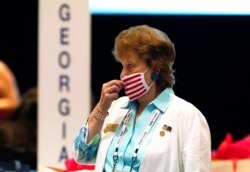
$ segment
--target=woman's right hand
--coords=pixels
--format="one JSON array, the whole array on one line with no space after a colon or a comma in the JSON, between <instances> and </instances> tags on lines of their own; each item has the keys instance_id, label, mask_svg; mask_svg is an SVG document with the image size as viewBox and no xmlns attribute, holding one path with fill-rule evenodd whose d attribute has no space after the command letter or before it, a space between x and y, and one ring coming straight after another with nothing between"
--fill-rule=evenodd
<instances>
[{"instance_id":1,"label":"woman's right hand","mask_svg":"<svg viewBox=\"0 0 250 172\"><path fill-rule=\"evenodd\" d=\"M124 86L123 82L120 80L112 80L108 82L103 84L102 87L101 95L98 104L99 109L103 112L106 113L110 107L112 102L119 97L119 93Z\"/></svg>"}]
</instances>

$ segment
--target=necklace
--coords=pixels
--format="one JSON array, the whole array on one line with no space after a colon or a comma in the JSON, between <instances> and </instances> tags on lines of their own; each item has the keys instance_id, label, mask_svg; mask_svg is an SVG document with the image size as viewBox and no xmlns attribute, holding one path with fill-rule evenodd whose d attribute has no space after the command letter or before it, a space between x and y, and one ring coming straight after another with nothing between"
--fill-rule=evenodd
<instances>
[{"instance_id":1,"label":"necklace","mask_svg":"<svg viewBox=\"0 0 250 172\"><path fill-rule=\"evenodd\" d=\"M134 166L137 159L137 154L140 147L143 141L144 141L151 129L158 117L160 113L160 112L157 108L149 123L142 135L136 147L132 157L132 161L130 169L130 172L132 171L133 167ZM123 135L124 136L129 120L131 116L131 114L130 110L131 110L130 108L126 115L123 122L120 134L119 135L115 148L115 151L113 155L113 167L112 172L114 172L116 167L116 165L118 161L118 152Z\"/></svg>"}]
</instances>

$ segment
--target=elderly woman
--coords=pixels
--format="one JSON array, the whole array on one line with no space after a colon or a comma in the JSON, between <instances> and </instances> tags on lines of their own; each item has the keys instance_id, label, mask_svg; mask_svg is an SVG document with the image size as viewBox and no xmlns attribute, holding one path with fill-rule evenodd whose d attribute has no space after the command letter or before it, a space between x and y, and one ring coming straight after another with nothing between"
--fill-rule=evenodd
<instances>
[{"instance_id":1,"label":"elderly woman","mask_svg":"<svg viewBox=\"0 0 250 172\"><path fill-rule=\"evenodd\" d=\"M112 80L103 84L100 99L76 137L74 143L75 160L80 163L95 163L95 172L112 172L116 171L125 172L211 172L211 139L209 127L205 118L201 112L192 104L175 95L173 89L175 79L172 68L175 60L175 48L169 37L163 32L155 28L145 25L139 25L123 31L116 37L113 53L117 61L121 63L122 69L120 76L120 80ZM119 92L124 89L126 96L118 98Z\"/></svg>"}]
</instances>

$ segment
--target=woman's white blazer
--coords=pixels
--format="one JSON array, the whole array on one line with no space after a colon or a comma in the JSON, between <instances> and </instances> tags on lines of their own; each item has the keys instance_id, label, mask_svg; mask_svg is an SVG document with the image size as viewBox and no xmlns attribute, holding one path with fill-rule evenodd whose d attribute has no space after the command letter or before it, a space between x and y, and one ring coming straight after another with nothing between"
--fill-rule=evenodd
<instances>
[{"instance_id":1,"label":"woman's white blazer","mask_svg":"<svg viewBox=\"0 0 250 172\"><path fill-rule=\"evenodd\" d=\"M192 104L174 95L172 101L167 109L163 114L155 130L150 143L146 151L140 167L140 172L211 172L211 138L208 124L202 113ZM115 133L116 132L104 132L105 127L111 124L120 124L129 109L120 108L124 103L128 102L128 97L121 97L112 103L109 116L105 120L101 134L102 135L95 165L95 172L102 172L104 165L107 152L109 146ZM171 131L163 127L165 125L171 127ZM160 135L160 132L165 132L164 136Z\"/></svg>"}]
</instances>

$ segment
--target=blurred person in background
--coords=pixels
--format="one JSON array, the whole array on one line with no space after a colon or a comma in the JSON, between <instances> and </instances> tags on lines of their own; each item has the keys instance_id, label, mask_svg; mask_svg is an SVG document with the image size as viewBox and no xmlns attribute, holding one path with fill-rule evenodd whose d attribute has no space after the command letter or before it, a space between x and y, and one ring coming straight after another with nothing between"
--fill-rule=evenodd
<instances>
[{"instance_id":1,"label":"blurred person in background","mask_svg":"<svg viewBox=\"0 0 250 172\"><path fill-rule=\"evenodd\" d=\"M36 100L37 96L36 92L36 88L31 88L23 95L20 94L18 85L14 74L11 70L6 63L0 60L0 171L21 171L25 172L30 169L36 169L36 154L37 150L36 146L37 142L37 125ZM19 165L15 166L17 161Z\"/></svg>"},{"instance_id":2,"label":"blurred person in background","mask_svg":"<svg viewBox=\"0 0 250 172\"><path fill-rule=\"evenodd\" d=\"M37 95L37 87L31 87L22 95L20 104L13 112L11 116L2 121L0 125L0 162L10 162L19 161L22 165L26 165L32 169L36 169L37 157ZM1 163L0 168L1 170Z\"/></svg>"},{"instance_id":3,"label":"blurred person in background","mask_svg":"<svg viewBox=\"0 0 250 172\"><path fill-rule=\"evenodd\" d=\"M12 114L19 105L21 100L19 89L17 84L15 76L11 70L7 65L6 63L1 60L0 61L0 122L12 115Z\"/></svg>"}]
</instances>

